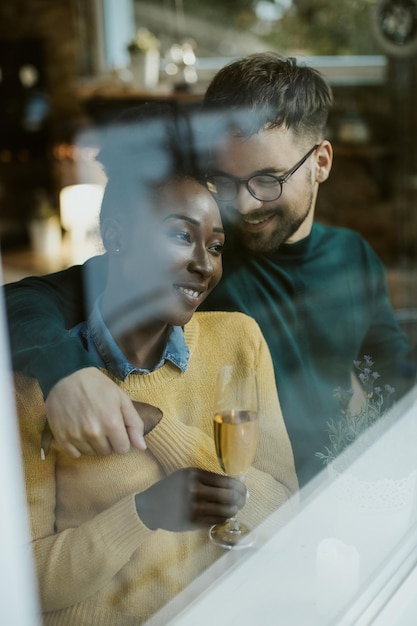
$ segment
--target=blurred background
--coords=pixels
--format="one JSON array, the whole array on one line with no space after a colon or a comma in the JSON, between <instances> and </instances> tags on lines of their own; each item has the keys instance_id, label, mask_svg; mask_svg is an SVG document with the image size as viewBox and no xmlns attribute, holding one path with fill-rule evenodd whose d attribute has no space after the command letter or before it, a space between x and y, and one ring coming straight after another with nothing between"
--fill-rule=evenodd
<instances>
[{"instance_id":1,"label":"blurred background","mask_svg":"<svg viewBox=\"0 0 417 626\"><path fill-rule=\"evenodd\" d=\"M265 49L299 57L326 74L334 90L335 106L329 120L328 136L334 144L335 158L331 178L321 187L316 218L328 224L344 225L361 232L387 265L394 306L405 321L413 318L417 303L415 271L417 260L417 3L412 0L257 0L211 0L208 4L193 0L16 0L0 4L0 236L5 281L57 269L84 259L98 249L91 235L104 178L93 162L102 129L124 108L144 100L172 100L198 107L211 76L233 58ZM80 212L70 206L90 207Z\"/></svg>"}]
</instances>

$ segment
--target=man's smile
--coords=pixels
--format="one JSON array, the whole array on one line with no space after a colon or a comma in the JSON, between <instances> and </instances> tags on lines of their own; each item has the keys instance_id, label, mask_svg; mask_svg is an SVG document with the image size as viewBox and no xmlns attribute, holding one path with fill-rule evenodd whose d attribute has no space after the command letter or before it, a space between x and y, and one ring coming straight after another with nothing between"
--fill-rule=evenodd
<instances>
[{"instance_id":1,"label":"man's smile","mask_svg":"<svg viewBox=\"0 0 417 626\"><path fill-rule=\"evenodd\" d=\"M275 211L274 213L270 213L266 215L258 216L241 216L241 221L245 223L246 224L255 226L266 223L276 216L276 215Z\"/></svg>"}]
</instances>

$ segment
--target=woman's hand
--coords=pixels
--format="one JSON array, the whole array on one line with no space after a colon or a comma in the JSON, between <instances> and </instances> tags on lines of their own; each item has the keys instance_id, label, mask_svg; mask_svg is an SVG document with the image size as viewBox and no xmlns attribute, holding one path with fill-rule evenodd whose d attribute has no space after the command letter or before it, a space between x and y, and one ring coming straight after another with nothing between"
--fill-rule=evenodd
<instances>
[{"instance_id":1,"label":"woman's hand","mask_svg":"<svg viewBox=\"0 0 417 626\"><path fill-rule=\"evenodd\" d=\"M146 435L153 430L160 421L163 415L160 409L152 405L145 403L137 401L132 401L133 406L142 420L144 425L143 435Z\"/></svg>"},{"instance_id":2,"label":"woman's hand","mask_svg":"<svg viewBox=\"0 0 417 626\"><path fill-rule=\"evenodd\" d=\"M176 471L168 477L156 483L144 492L136 495L135 499L137 511L143 523L153 530L159 528L164 530L181 532L215 524L235 515L244 506L246 499L246 486L239 480L194 468L187 468Z\"/></svg>"},{"instance_id":3,"label":"woman's hand","mask_svg":"<svg viewBox=\"0 0 417 626\"><path fill-rule=\"evenodd\" d=\"M146 449L144 438L144 423L126 393L97 368L92 367L82 369L59 381L51 390L46 400L46 412L50 430L57 443L73 458L78 458L81 454L92 455L107 455L113 452L123 454L128 452L131 445L140 450ZM49 450L45 449L45 455Z\"/></svg>"}]
</instances>

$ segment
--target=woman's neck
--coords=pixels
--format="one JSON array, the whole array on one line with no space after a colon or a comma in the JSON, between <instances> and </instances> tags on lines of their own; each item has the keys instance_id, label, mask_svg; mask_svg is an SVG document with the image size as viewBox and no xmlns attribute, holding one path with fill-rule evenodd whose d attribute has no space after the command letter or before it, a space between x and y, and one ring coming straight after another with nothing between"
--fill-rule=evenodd
<instances>
[{"instance_id":1,"label":"woman's neck","mask_svg":"<svg viewBox=\"0 0 417 626\"><path fill-rule=\"evenodd\" d=\"M155 322L135 329L119 337L115 337L116 343L128 361L133 365L137 367L150 370L160 361L164 349L166 345L170 328L167 324L160 322Z\"/></svg>"},{"instance_id":2,"label":"woman's neck","mask_svg":"<svg viewBox=\"0 0 417 626\"><path fill-rule=\"evenodd\" d=\"M133 310L126 314L124 307L121 315L115 315L115 302L114 295L110 299L108 293L104 292L101 302L101 312L105 323L121 351L129 362L134 366L145 369L151 369L159 362L166 344L171 327L167 323L157 320L138 323L138 312Z\"/></svg>"}]
</instances>

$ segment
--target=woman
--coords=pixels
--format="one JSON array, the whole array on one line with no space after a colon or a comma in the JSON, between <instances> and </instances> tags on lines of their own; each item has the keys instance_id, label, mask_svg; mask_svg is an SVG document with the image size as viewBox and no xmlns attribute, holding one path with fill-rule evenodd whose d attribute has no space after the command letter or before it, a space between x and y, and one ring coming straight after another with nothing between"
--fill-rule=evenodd
<instances>
[{"instance_id":1,"label":"woman","mask_svg":"<svg viewBox=\"0 0 417 626\"><path fill-rule=\"evenodd\" d=\"M146 451L132 449L125 455L70 457L53 443L44 461L40 459L40 444L46 421L41 391L36 380L16 374L16 389L35 559L37 567L44 625L73 624L125 625L142 623L221 555L221 550L208 541L207 527L236 513L245 504L246 490L241 482L221 475L212 437L213 402L216 373L220 365L232 363L258 369L260 388L260 437L257 454L246 483L251 495L245 507L245 520L255 526L298 489L292 453L278 402L271 358L255 321L239 313L193 313L220 280L224 236L218 207L206 188L190 175L184 154L166 147L178 144L166 119L154 129L138 124L135 148L147 156L144 164L131 156L126 164L120 160L131 144L131 133L124 134L120 144L113 143L111 154L102 152L108 178L100 217L102 238L108 256L106 286L97 299L88 320L72 330L109 377L135 401L145 423ZM161 171L166 182L157 183Z\"/></svg>"}]
</instances>

